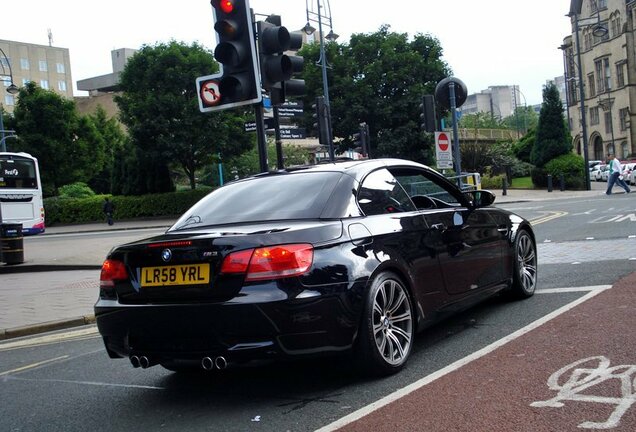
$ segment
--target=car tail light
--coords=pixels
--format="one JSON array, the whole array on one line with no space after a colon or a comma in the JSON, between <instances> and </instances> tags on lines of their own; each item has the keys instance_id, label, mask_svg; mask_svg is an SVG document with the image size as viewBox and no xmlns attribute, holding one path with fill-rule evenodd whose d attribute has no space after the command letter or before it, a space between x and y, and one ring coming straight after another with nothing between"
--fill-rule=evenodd
<instances>
[{"instance_id":1,"label":"car tail light","mask_svg":"<svg viewBox=\"0 0 636 432\"><path fill-rule=\"evenodd\" d=\"M246 274L246 281L251 281L282 278L297 276L306 272L311 266L313 262L313 246L310 244L290 244L246 250L232 253L225 258L222 267L222 273L231 274Z\"/></svg>"},{"instance_id":2,"label":"car tail light","mask_svg":"<svg viewBox=\"0 0 636 432\"><path fill-rule=\"evenodd\" d=\"M100 278L100 288L110 288L114 287L115 281L128 279L128 274L125 266L123 262L116 260L111 260L109 259L103 262Z\"/></svg>"}]
</instances>

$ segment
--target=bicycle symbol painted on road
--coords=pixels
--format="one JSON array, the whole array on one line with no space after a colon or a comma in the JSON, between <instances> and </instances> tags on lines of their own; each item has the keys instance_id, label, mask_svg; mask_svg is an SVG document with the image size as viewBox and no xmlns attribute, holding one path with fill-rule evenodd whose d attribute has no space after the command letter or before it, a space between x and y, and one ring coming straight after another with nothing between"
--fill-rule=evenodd
<instances>
[{"instance_id":1,"label":"bicycle symbol painted on road","mask_svg":"<svg viewBox=\"0 0 636 432\"><path fill-rule=\"evenodd\" d=\"M616 405L615 409L605 422L595 422L587 421L578 425L579 428L594 429L610 429L618 426L623 415L636 401L636 365L621 365L610 367L610 360L603 356L597 356L579 360L570 364L557 371L550 376L547 382L549 388L559 392L554 398L544 401L532 402L531 407L564 407L563 401L573 401L598 403ZM592 394L594 390L593 387L600 385L610 380L618 380L620 387L620 396L616 397ZM562 378L566 378L565 382Z\"/></svg>"}]
</instances>

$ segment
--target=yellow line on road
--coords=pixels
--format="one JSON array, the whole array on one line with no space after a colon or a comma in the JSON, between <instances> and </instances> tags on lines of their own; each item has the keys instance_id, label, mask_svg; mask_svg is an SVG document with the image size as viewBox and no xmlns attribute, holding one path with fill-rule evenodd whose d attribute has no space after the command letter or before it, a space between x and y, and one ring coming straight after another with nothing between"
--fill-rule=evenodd
<instances>
[{"instance_id":1,"label":"yellow line on road","mask_svg":"<svg viewBox=\"0 0 636 432\"><path fill-rule=\"evenodd\" d=\"M2 351L14 349L38 346L69 341L81 340L89 338L97 338L99 335L96 326L89 327L78 330L73 330L61 333L57 333L41 336L33 337L26 339L15 341L7 341L0 343L0 352Z\"/></svg>"},{"instance_id":2,"label":"yellow line on road","mask_svg":"<svg viewBox=\"0 0 636 432\"><path fill-rule=\"evenodd\" d=\"M0 376L3 376L15 373L18 373L26 370L31 369L50 363L69 358L69 355L65 355L59 357L31 364L7 371L3 372L0 372Z\"/></svg>"},{"instance_id":3,"label":"yellow line on road","mask_svg":"<svg viewBox=\"0 0 636 432\"><path fill-rule=\"evenodd\" d=\"M532 225L535 225L550 221L564 216L568 214L568 212L560 211L546 211L547 214L538 218L531 220L530 221Z\"/></svg>"}]
</instances>

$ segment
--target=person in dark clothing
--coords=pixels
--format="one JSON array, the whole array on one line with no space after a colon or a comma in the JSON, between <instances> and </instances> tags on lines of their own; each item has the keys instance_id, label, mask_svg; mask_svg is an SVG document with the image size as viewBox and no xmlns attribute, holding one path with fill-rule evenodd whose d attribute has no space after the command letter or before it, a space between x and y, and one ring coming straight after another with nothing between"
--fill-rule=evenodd
<instances>
[{"instance_id":1,"label":"person in dark clothing","mask_svg":"<svg viewBox=\"0 0 636 432\"><path fill-rule=\"evenodd\" d=\"M113 214L115 207L113 203L106 197L104 202L103 205L103 212L106 216L108 225L113 225L114 223L113 218Z\"/></svg>"}]
</instances>

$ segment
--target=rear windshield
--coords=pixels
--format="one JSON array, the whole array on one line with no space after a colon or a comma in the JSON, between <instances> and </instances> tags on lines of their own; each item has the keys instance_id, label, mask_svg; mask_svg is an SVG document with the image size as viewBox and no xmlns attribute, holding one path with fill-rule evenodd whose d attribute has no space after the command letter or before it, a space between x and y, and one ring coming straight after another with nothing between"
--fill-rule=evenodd
<instances>
[{"instance_id":1,"label":"rear windshield","mask_svg":"<svg viewBox=\"0 0 636 432\"><path fill-rule=\"evenodd\" d=\"M182 216L170 230L188 229L211 225L293 219L318 219L342 174L338 172L295 172L297 173L275 175L247 180L229 184L212 192L197 203Z\"/></svg>"}]
</instances>

